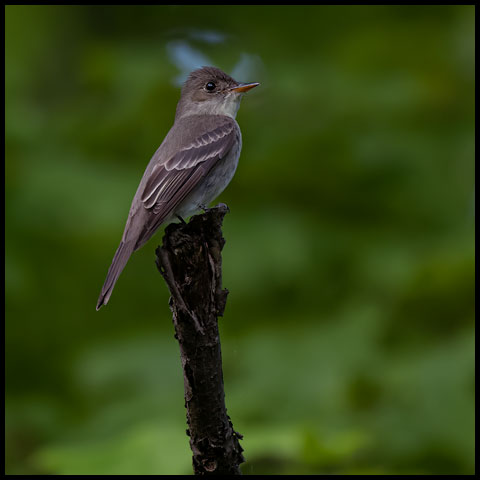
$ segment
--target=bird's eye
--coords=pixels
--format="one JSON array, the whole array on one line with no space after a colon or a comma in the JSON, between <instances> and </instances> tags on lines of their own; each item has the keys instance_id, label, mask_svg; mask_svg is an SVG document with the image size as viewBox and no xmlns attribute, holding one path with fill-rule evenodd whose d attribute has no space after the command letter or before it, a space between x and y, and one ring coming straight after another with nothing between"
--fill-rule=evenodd
<instances>
[{"instance_id":1,"label":"bird's eye","mask_svg":"<svg viewBox=\"0 0 480 480\"><path fill-rule=\"evenodd\" d=\"M208 82L205 87L207 91L212 91L214 90L216 86L215 83L211 82Z\"/></svg>"}]
</instances>

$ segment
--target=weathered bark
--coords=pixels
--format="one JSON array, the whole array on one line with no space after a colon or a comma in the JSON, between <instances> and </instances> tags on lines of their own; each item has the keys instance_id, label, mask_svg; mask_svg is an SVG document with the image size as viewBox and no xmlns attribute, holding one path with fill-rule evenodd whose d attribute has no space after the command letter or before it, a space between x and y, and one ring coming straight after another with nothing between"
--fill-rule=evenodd
<instances>
[{"instance_id":1,"label":"weathered bark","mask_svg":"<svg viewBox=\"0 0 480 480\"><path fill-rule=\"evenodd\" d=\"M223 219L228 210L226 205L220 204L202 214L192 217L189 223L171 224L166 228L162 247L158 247L156 263L169 288L171 295L169 304L172 312L176 338L179 342L184 379L185 402L190 443L193 454L194 474L241 474L239 466L244 460L239 440L243 437L235 431L226 410L223 380L222 363L217 317L223 315L228 291L222 287L221 251L224 245L221 229Z\"/></svg>"}]
</instances>

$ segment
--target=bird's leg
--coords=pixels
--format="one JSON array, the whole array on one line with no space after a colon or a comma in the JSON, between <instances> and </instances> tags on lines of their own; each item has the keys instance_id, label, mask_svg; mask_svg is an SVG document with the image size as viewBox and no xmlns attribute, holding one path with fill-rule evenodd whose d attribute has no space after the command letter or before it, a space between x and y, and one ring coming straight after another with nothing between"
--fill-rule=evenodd
<instances>
[{"instance_id":1,"label":"bird's leg","mask_svg":"<svg viewBox=\"0 0 480 480\"><path fill-rule=\"evenodd\" d=\"M186 225L186 223L184 219L179 215L176 215L176 216L180 221L183 225Z\"/></svg>"}]
</instances>

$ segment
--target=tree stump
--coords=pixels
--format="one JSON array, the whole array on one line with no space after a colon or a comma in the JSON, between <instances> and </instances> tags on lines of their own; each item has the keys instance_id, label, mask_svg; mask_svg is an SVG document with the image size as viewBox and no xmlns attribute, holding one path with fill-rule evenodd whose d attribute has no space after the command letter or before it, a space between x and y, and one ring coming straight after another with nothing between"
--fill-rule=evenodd
<instances>
[{"instance_id":1,"label":"tree stump","mask_svg":"<svg viewBox=\"0 0 480 480\"><path fill-rule=\"evenodd\" d=\"M225 242L221 230L223 219L228 210L226 204L220 204L199 215L193 216L188 223L173 223L166 227L162 246L156 248L156 264L167 284L171 294L169 304L172 312L176 338L179 342L184 379L185 401L188 428L187 433L190 437L190 444L193 454L194 474L241 474L239 466L244 460L239 440L243 437L234 430L225 405L221 350L217 316L223 316L228 290L222 288L222 265L221 252Z\"/></svg>"}]
</instances>

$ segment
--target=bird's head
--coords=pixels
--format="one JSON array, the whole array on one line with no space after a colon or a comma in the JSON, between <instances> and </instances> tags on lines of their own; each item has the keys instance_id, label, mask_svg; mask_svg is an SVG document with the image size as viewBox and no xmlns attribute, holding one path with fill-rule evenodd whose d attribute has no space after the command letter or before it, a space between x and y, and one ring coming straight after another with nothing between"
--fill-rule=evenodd
<instances>
[{"instance_id":1,"label":"bird's head","mask_svg":"<svg viewBox=\"0 0 480 480\"><path fill-rule=\"evenodd\" d=\"M188 115L210 114L211 115L227 115L235 118L243 94L252 88L259 85L258 83L242 83L238 82L218 68L214 67L203 67L190 73L182 89L180 100L177 107L176 118Z\"/></svg>"}]
</instances>

